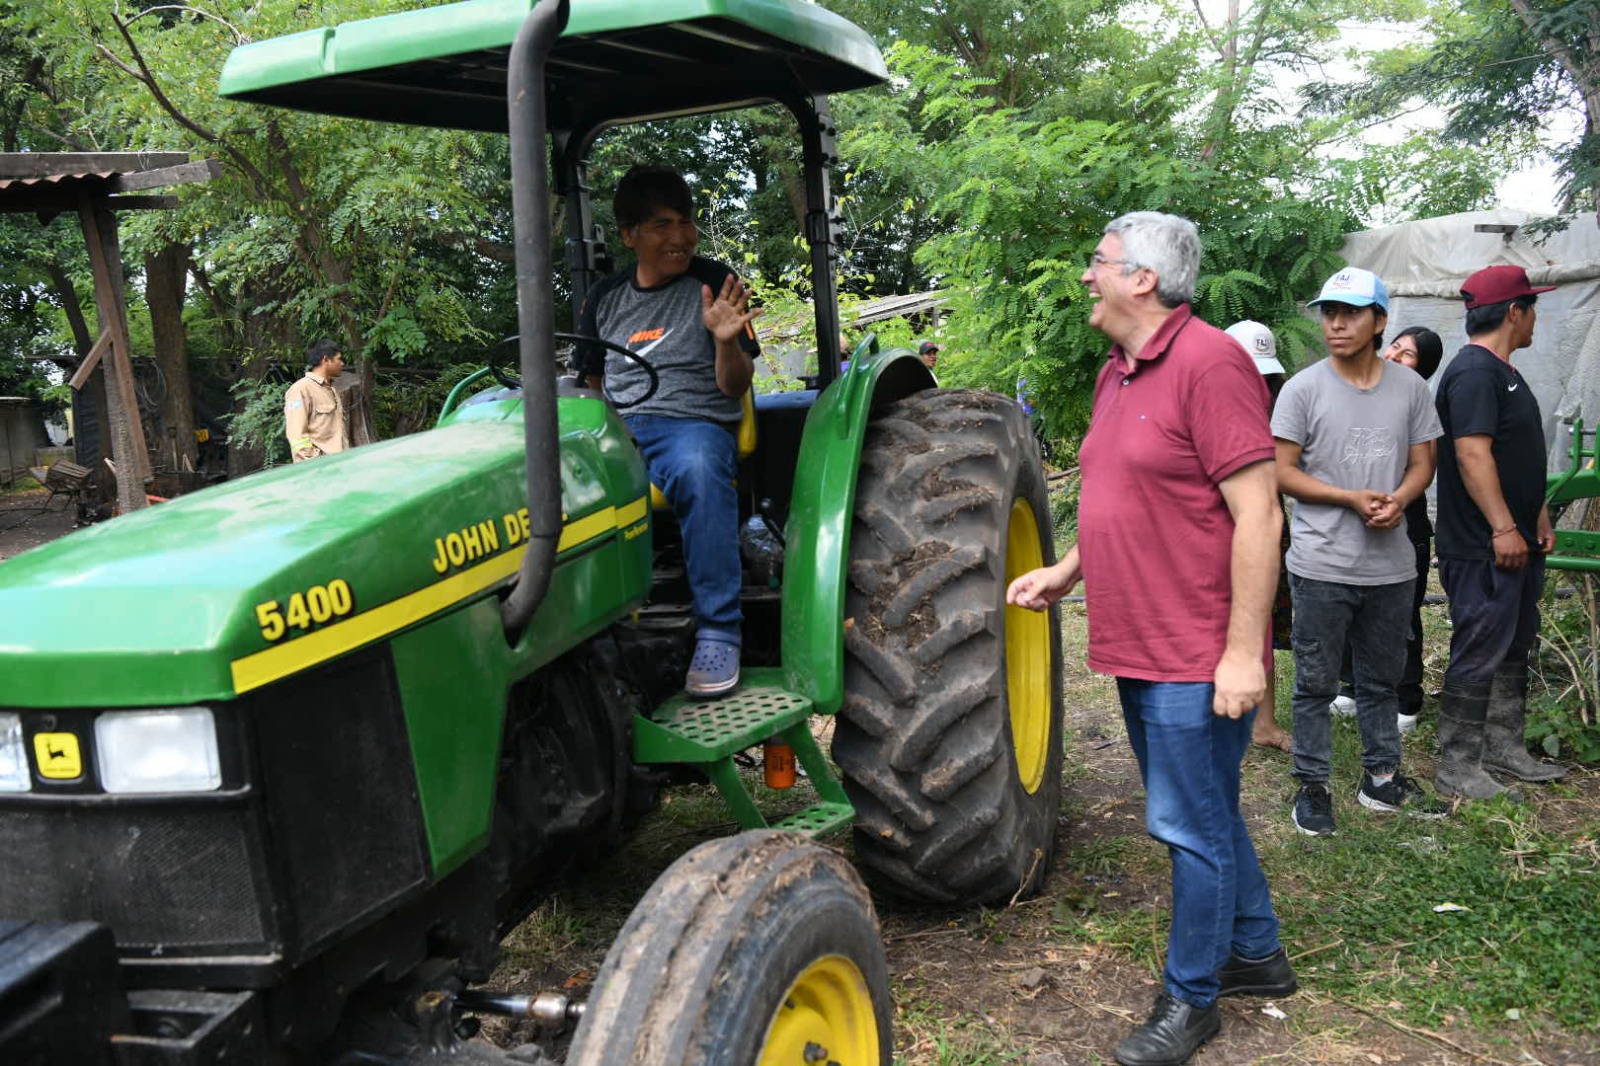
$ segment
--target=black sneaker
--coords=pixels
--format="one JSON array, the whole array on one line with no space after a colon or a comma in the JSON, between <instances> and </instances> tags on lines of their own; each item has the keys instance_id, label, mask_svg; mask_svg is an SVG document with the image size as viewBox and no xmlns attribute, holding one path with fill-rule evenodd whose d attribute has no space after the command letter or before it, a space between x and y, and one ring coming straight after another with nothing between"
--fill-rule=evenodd
<instances>
[{"instance_id":1,"label":"black sneaker","mask_svg":"<svg viewBox=\"0 0 1600 1066\"><path fill-rule=\"evenodd\" d=\"M1370 774L1364 771L1357 797L1361 805L1375 811L1387 813L1403 812L1414 817L1436 819L1444 818L1451 809L1448 804L1430 795L1411 779L1396 772L1389 781L1380 785L1374 783Z\"/></svg>"},{"instance_id":2,"label":"black sneaker","mask_svg":"<svg viewBox=\"0 0 1600 1066\"><path fill-rule=\"evenodd\" d=\"M1219 997L1248 996L1279 998L1290 996L1298 990L1297 978L1284 950L1281 946L1275 953L1263 959L1251 960L1232 954L1218 972L1220 984Z\"/></svg>"},{"instance_id":3,"label":"black sneaker","mask_svg":"<svg viewBox=\"0 0 1600 1066\"><path fill-rule=\"evenodd\" d=\"M1217 1003L1202 1009L1177 999L1164 990L1158 996L1148 1020L1116 1046L1115 1061L1123 1066L1181 1066L1206 1041L1220 1031L1221 1013Z\"/></svg>"},{"instance_id":4,"label":"black sneaker","mask_svg":"<svg viewBox=\"0 0 1600 1066\"><path fill-rule=\"evenodd\" d=\"M1335 831L1331 794L1324 783L1309 783L1301 786L1296 795L1293 808L1293 821L1301 833L1314 836L1333 835Z\"/></svg>"}]
</instances>

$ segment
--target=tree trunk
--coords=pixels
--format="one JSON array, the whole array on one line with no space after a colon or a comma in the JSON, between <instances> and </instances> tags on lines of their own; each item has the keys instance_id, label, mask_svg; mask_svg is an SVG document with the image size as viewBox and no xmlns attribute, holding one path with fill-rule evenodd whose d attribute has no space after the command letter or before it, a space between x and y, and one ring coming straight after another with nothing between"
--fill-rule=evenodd
<instances>
[{"instance_id":1,"label":"tree trunk","mask_svg":"<svg viewBox=\"0 0 1600 1066\"><path fill-rule=\"evenodd\" d=\"M360 360L357 366L359 373L358 394L347 412L349 439L350 446L356 447L372 443L377 439L375 426L372 418L373 398L375 394L375 363L372 357L373 349L367 349L367 357Z\"/></svg>"},{"instance_id":2,"label":"tree trunk","mask_svg":"<svg viewBox=\"0 0 1600 1066\"><path fill-rule=\"evenodd\" d=\"M158 254L146 257L146 299L151 318L155 361L167 385L161 405L161 436L155 448L158 459L175 473L180 484L186 483L182 474L196 470L198 455L187 352L186 333L182 315L190 254L189 245L175 242L167 244Z\"/></svg>"},{"instance_id":3,"label":"tree trunk","mask_svg":"<svg viewBox=\"0 0 1600 1066\"><path fill-rule=\"evenodd\" d=\"M1583 103L1585 119L1584 139L1593 138L1600 129L1600 61L1597 57L1596 46L1600 46L1600 14L1591 9L1587 14L1587 26L1584 35L1588 48L1570 48L1548 25L1552 14L1547 10L1536 10L1529 0L1511 0L1511 5L1541 49L1559 64L1571 79ZM1600 183L1590 182L1596 201L1596 219L1600 222Z\"/></svg>"}]
</instances>

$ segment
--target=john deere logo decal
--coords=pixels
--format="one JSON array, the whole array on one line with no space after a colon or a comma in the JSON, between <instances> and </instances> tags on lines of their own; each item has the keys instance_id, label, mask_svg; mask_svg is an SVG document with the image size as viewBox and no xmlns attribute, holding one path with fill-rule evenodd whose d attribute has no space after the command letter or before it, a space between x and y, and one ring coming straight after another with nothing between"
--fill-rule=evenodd
<instances>
[{"instance_id":1,"label":"john deere logo decal","mask_svg":"<svg viewBox=\"0 0 1600 1066\"><path fill-rule=\"evenodd\" d=\"M79 742L76 734L65 732L37 733L34 738L35 756L39 774L46 779L61 780L71 780L82 776L82 762Z\"/></svg>"}]
</instances>

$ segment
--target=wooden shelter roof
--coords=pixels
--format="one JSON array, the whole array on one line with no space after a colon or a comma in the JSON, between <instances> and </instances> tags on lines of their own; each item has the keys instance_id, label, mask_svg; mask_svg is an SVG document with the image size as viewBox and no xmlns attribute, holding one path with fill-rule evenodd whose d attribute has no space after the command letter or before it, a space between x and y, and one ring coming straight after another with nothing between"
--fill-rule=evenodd
<instances>
[{"instance_id":1,"label":"wooden shelter roof","mask_svg":"<svg viewBox=\"0 0 1600 1066\"><path fill-rule=\"evenodd\" d=\"M190 161L184 152L34 153L0 153L0 212L32 212L49 216L77 209L85 192L106 197L103 205L114 210L174 208L178 201L173 195L139 196L131 193L217 177L221 169L215 160Z\"/></svg>"}]
</instances>

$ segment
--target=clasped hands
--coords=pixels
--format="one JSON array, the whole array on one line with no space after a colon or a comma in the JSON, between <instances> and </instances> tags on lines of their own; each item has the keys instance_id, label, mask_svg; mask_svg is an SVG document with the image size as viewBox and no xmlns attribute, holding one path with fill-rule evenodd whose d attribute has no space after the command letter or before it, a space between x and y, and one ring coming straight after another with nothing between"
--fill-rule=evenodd
<instances>
[{"instance_id":1,"label":"clasped hands","mask_svg":"<svg viewBox=\"0 0 1600 1066\"><path fill-rule=\"evenodd\" d=\"M1404 509L1398 500L1394 495L1373 490L1358 489L1351 492L1351 501L1349 506L1359 514L1367 527L1380 530L1386 530L1396 528L1404 517Z\"/></svg>"}]
</instances>

